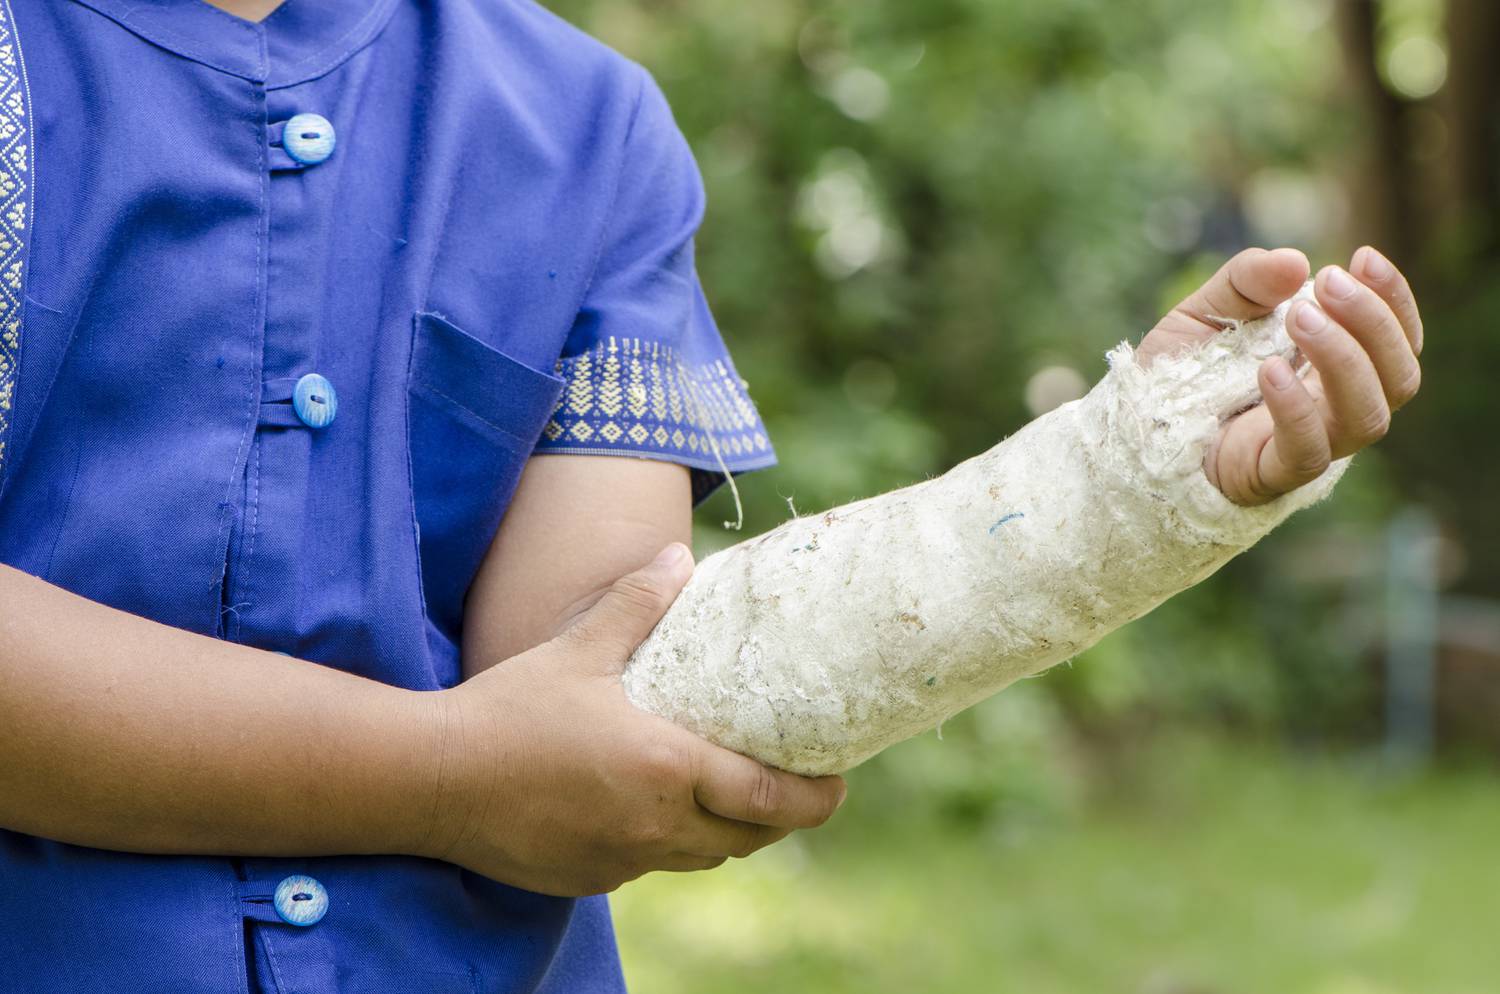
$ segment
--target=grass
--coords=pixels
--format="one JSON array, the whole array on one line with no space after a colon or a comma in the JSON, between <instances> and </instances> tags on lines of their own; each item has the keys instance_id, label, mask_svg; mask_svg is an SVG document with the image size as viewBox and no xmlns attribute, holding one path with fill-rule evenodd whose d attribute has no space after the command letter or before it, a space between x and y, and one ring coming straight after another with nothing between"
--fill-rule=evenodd
<instances>
[{"instance_id":1,"label":"grass","mask_svg":"<svg viewBox=\"0 0 1500 994\"><path fill-rule=\"evenodd\" d=\"M1080 800L1039 814L1016 808L978 819L939 814L917 796L894 803L861 789L879 774L853 773L850 801L830 825L708 874L650 876L621 890L613 901L627 975L636 994L763 992L962 992L966 994L1488 994L1500 989L1500 778L1484 770L1448 770L1418 777L1386 779L1358 760L1302 757L1281 750L1174 737L1093 764Z\"/></svg>"}]
</instances>

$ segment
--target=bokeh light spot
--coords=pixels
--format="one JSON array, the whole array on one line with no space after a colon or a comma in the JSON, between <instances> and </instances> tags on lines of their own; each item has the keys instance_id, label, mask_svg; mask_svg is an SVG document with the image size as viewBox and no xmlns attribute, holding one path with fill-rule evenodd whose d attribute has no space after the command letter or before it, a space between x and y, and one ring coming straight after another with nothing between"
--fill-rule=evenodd
<instances>
[{"instance_id":1,"label":"bokeh light spot","mask_svg":"<svg viewBox=\"0 0 1500 994\"><path fill-rule=\"evenodd\" d=\"M1032 375L1026 384L1024 397L1027 408L1033 416L1040 416L1064 404L1082 397L1088 390L1087 382L1080 372L1068 366L1054 365L1042 368Z\"/></svg>"},{"instance_id":2,"label":"bokeh light spot","mask_svg":"<svg viewBox=\"0 0 1500 994\"><path fill-rule=\"evenodd\" d=\"M1423 35L1412 35L1401 40L1392 46L1384 62L1386 81L1396 93L1409 99L1423 99L1431 96L1441 89L1447 78L1448 62L1446 49L1434 38Z\"/></svg>"},{"instance_id":3,"label":"bokeh light spot","mask_svg":"<svg viewBox=\"0 0 1500 994\"><path fill-rule=\"evenodd\" d=\"M855 66L844 69L833 76L826 89L826 94L845 115L858 121L870 121L882 115L890 104L890 86L882 76L868 68Z\"/></svg>"}]
</instances>

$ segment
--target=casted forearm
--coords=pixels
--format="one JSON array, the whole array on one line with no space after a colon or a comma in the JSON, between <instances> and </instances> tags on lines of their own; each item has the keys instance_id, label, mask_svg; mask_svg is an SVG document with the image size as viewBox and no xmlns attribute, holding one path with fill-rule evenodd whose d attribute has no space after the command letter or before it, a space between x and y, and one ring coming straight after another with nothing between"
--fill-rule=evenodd
<instances>
[{"instance_id":1,"label":"casted forearm","mask_svg":"<svg viewBox=\"0 0 1500 994\"><path fill-rule=\"evenodd\" d=\"M895 742L919 733L1014 681L1066 659L1215 570L1296 509L1326 494L1344 467L1341 461L1312 484L1257 508L1230 504L1203 476L1201 461L1222 420L1255 400L1256 367L1272 350L1290 353L1281 308L1272 318L1221 335L1188 355L1140 368L1127 345L1113 352L1110 374L1086 397L1040 418L996 447L932 481L783 525L770 533L708 558L624 674L625 689L635 703L727 747L783 769L808 775L842 771Z\"/></svg>"},{"instance_id":2,"label":"casted forearm","mask_svg":"<svg viewBox=\"0 0 1500 994\"><path fill-rule=\"evenodd\" d=\"M315 664L185 632L105 607L7 567L0 571L0 826L81 845L142 852L301 855L417 850L434 779L423 766L437 712L419 695Z\"/></svg>"}]
</instances>

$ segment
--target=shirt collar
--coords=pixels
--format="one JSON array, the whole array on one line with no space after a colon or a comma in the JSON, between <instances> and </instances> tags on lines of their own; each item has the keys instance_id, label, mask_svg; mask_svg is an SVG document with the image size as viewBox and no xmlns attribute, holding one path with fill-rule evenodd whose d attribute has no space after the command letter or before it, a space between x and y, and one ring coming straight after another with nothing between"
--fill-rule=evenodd
<instances>
[{"instance_id":1,"label":"shirt collar","mask_svg":"<svg viewBox=\"0 0 1500 994\"><path fill-rule=\"evenodd\" d=\"M236 18L202 0L75 0L109 18L149 42L204 65L275 88L289 86L326 74L373 40L390 19L397 0L287 0L259 24Z\"/></svg>"}]
</instances>

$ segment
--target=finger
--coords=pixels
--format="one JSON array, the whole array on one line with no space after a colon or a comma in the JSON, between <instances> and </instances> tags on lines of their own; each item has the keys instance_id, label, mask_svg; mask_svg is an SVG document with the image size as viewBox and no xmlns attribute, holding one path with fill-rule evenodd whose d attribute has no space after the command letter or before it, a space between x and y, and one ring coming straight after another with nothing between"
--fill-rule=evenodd
<instances>
[{"instance_id":1,"label":"finger","mask_svg":"<svg viewBox=\"0 0 1500 994\"><path fill-rule=\"evenodd\" d=\"M1318 300L1328 314L1354 336L1368 355L1379 377L1390 411L1396 411L1416 394L1421 380L1420 367L1400 322L1388 304L1371 289L1337 266L1328 266L1318 274L1315 289Z\"/></svg>"},{"instance_id":2,"label":"finger","mask_svg":"<svg viewBox=\"0 0 1500 994\"><path fill-rule=\"evenodd\" d=\"M1266 409L1271 417L1273 428L1271 437L1260 451L1257 470L1258 492L1268 497L1286 493L1316 478L1326 470L1332 458L1328 428L1316 402L1287 361L1279 356L1267 360L1259 369L1259 381Z\"/></svg>"},{"instance_id":3,"label":"finger","mask_svg":"<svg viewBox=\"0 0 1500 994\"><path fill-rule=\"evenodd\" d=\"M679 837L678 844L681 850L705 858L743 858L788 836L794 829L754 824L721 817L708 811L700 809L698 820L689 824Z\"/></svg>"},{"instance_id":4,"label":"finger","mask_svg":"<svg viewBox=\"0 0 1500 994\"><path fill-rule=\"evenodd\" d=\"M704 856L688 852L679 852L669 854L662 859L662 865L657 868L668 872L695 872L717 868L727 861L728 855L710 856Z\"/></svg>"},{"instance_id":5,"label":"finger","mask_svg":"<svg viewBox=\"0 0 1500 994\"><path fill-rule=\"evenodd\" d=\"M1296 249L1282 248L1271 251L1253 248L1241 252L1228 261L1216 274L1178 307L1194 319L1209 325L1221 324L1214 319L1245 321L1263 317L1297 292L1307 279L1311 267L1306 256Z\"/></svg>"},{"instance_id":6,"label":"finger","mask_svg":"<svg viewBox=\"0 0 1500 994\"><path fill-rule=\"evenodd\" d=\"M1414 354L1420 356L1424 342L1424 327L1416 299L1407 279L1387 258L1369 245L1358 249L1351 261L1351 271L1385 300L1399 320Z\"/></svg>"},{"instance_id":7,"label":"finger","mask_svg":"<svg viewBox=\"0 0 1500 994\"><path fill-rule=\"evenodd\" d=\"M696 758L694 776L694 795L702 807L722 817L748 823L785 828L809 828L824 824L842 802L846 787L841 777L806 778L771 768L733 752L703 742Z\"/></svg>"},{"instance_id":8,"label":"finger","mask_svg":"<svg viewBox=\"0 0 1500 994\"><path fill-rule=\"evenodd\" d=\"M559 635L581 651L577 653L583 660L611 673L620 673L629 657L660 620L691 575L693 565L691 551L682 543L671 543L648 565L616 581L599 601Z\"/></svg>"},{"instance_id":9,"label":"finger","mask_svg":"<svg viewBox=\"0 0 1500 994\"><path fill-rule=\"evenodd\" d=\"M1244 321L1264 316L1293 295L1306 281L1310 268L1307 258L1298 250L1286 248L1271 251L1256 248L1243 251L1232 258L1207 282L1164 317L1136 350L1138 362L1148 367L1157 355L1168 354L1205 340L1225 328L1225 320Z\"/></svg>"},{"instance_id":10,"label":"finger","mask_svg":"<svg viewBox=\"0 0 1500 994\"><path fill-rule=\"evenodd\" d=\"M1300 301L1293 307L1288 324L1288 332L1320 376L1333 458L1342 458L1382 437L1389 426L1390 414L1379 378L1369 357L1356 339L1311 301Z\"/></svg>"}]
</instances>

